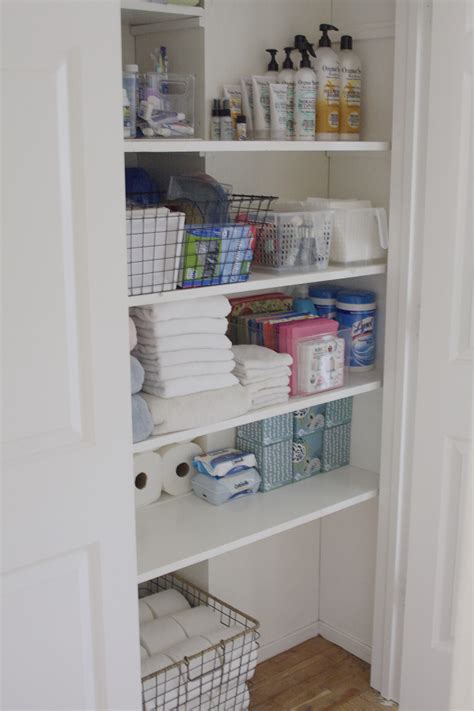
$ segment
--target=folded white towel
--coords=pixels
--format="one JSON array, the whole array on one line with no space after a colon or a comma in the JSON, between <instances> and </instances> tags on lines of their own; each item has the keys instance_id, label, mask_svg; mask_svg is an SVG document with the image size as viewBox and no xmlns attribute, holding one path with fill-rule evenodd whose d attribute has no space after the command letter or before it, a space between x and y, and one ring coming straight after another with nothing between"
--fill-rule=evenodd
<instances>
[{"instance_id":1,"label":"folded white towel","mask_svg":"<svg viewBox=\"0 0 474 711\"><path fill-rule=\"evenodd\" d=\"M187 351L175 351L151 355L140 355L135 353L136 356L146 369L152 367L159 369L163 367L176 366L183 364L209 362L224 362L233 361L232 349L219 349L215 350L203 348Z\"/></svg>"},{"instance_id":2,"label":"folded white towel","mask_svg":"<svg viewBox=\"0 0 474 711\"><path fill-rule=\"evenodd\" d=\"M145 338L164 337L191 333L198 334L204 333L225 334L228 328L228 321L224 318L210 318L206 317L200 318L196 318L176 319L168 321L158 322L150 322L134 317L139 340Z\"/></svg>"},{"instance_id":3,"label":"folded white towel","mask_svg":"<svg viewBox=\"0 0 474 711\"><path fill-rule=\"evenodd\" d=\"M276 368L254 369L244 370L236 364L233 372L239 379L243 385L248 385L252 383L258 383L266 380L270 378L283 377L288 377L291 375L291 371L290 367L286 366Z\"/></svg>"},{"instance_id":4,"label":"folded white towel","mask_svg":"<svg viewBox=\"0 0 474 711\"><path fill-rule=\"evenodd\" d=\"M238 384L238 379L230 373L204 375L179 378L162 382L157 384L146 377L142 388L143 392L165 398L173 398L201 392L231 387Z\"/></svg>"},{"instance_id":5,"label":"folded white towel","mask_svg":"<svg viewBox=\"0 0 474 711\"><path fill-rule=\"evenodd\" d=\"M234 418L246 413L250 408L250 395L245 388L239 385L231 387L184 396L166 399L144 393L143 396L149 407L153 419L156 424L153 434L163 434L190 428L209 425L227 419Z\"/></svg>"},{"instance_id":6,"label":"folded white towel","mask_svg":"<svg viewBox=\"0 0 474 711\"><path fill-rule=\"evenodd\" d=\"M289 376L282 376L284 377L269 378L265 380L254 383L249 384L246 386L248 390L252 395L253 399L257 395L261 393L265 392L269 389L277 389L282 387L285 388L289 386Z\"/></svg>"},{"instance_id":7,"label":"folded white towel","mask_svg":"<svg viewBox=\"0 0 474 711\"><path fill-rule=\"evenodd\" d=\"M279 394L273 395L261 398L257 402L252 402L250 410L253 410L276 404L287 402L289 399L289 394L281 393Z\"/></svg>"},{"instance_id":8,"label":"folded white towel","mask_svg":"<svg viewBox=\"0 0 474 711\"><path fill-rule=\"evenodd\" d=\"M140 355L158 355L165 352L185 350L204 349L215 349L230 350L232 345L231 342L225 335L209 334L205 334L201 335L197 334L182 335L172 336L156 339L153 345L141 344L139 339L138 344L133 353L139 358Z\"/></svg>"},{"instance_id":9,"label":"folded white towel","mask_svg":"<svg viewBox=\"0 0 474 711\"><path fill-rule=\"evenodd\" d=\"M292 364L293 360L292 356L286 353L278 353L266 347L255 345L237 345L233 347L234 358L239 365L246 369L261 368L277 366L288 366Z\"/></svg>"},{"instance_id":10,"label":"folded white towel","mask_svg":"<svg viewBox=\"0 0 474 711\"><path fill-rule=\"evenodd\" d=\"M155 365L151 366L146 366L146 377L149 382L158 384L164 382L178 378L194 376L208 375L230 373L234 367L234 360L212 362L212 361L191 363L180 365L161 367Z\"/></svg>"},{"instance_id":11,"label":"folded white towel","mask_svg":"<svg viewBox=\"0 0 474 711\"><path fill-rule=\"evenodd\" d=\"M174 319L186 319L200 317L220 318L225 317L230 313L231 307L229 300L224 296L213 296L201 298L191 298L188 300L138 307L133 307L130 311L132 316L137 316L142 319L148 321L166 321Z\"/></svg>"}]
</instances>

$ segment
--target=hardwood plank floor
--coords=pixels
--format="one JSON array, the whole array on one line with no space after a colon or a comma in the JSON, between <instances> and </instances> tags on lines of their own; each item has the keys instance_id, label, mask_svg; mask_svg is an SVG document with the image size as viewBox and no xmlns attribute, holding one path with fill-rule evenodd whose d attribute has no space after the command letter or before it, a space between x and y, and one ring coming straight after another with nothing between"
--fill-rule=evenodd
<instances>
[{"instance_id":1,"label":"hardwood plank floor","mask_svg":"<svg viewBox=\"0 0 474 711\"><path fill-rule=\"evenodd\" d=\"M258 665L254 678L249 684L251 698L250 711L319 711L323 709L340 709L344 711L377 711L388 707L397 708L396 704L385 701L375 690L371 689L369 681L370 666L366 663L334 644L318 636L299 645Z\"/></svg>"}]
</instances>

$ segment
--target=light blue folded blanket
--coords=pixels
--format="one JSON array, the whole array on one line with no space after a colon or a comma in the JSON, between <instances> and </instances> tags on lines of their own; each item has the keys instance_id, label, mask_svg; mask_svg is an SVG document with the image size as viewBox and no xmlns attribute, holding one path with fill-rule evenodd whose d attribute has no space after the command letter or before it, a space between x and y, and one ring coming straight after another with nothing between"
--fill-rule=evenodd
<instances>
[{"instance_id":1,"label":"light blue folded blanket","mask_svg":"<svg viewBox=\"0 0 474 711\"><path fill-rule=\"evenodd\" d=\"M135 394L131 396L132 406L132 416L133 438L134 443L142 441L148 438L153 432L154 426L148 406L145 400L139 395Z\"/></svg>"},{"instance_id":2,"label":"light blue folded blanket","mask_svg":"<svg viewBox=\"0 0 474 711\"><path fill-rule=\"evenodd\" d=\"M130 367L131 387L131 391L132 395L138 393L142 388L144 380L145 374L144 368L140 362L134 356L130 356Z\"/></svg>"}]
</instances>

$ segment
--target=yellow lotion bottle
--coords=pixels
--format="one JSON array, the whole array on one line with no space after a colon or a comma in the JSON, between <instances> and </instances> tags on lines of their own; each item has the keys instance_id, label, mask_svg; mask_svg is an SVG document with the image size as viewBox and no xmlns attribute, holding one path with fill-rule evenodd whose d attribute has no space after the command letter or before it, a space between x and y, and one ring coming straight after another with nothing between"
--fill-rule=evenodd
<instances>
[{"instance_id":1,"label":"yellow lotion bottle","mask_svg":"<svg viewBox=\"0 0 474 711\"><path fill-rule=\"evenodd\" d=\"M340 140L345 141L354 141L360 139L361 90L362 74L362 68L361 61L352 49L352 37L348 35L341 36L340 52L339 56L341 77L340 96Z\"/></svg>"}]
</instances>

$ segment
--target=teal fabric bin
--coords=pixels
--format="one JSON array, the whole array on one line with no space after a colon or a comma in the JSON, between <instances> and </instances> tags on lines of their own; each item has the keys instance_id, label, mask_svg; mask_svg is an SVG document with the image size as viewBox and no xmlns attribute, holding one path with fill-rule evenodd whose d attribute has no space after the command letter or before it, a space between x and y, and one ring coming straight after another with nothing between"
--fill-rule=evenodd
<instances>
[{"instance_id":1,"label":"teal fabric bin","mask_svg":"<svg viewBox=\"0 0 474 711\"><path fill-rule=\"evenodd\" d=\"M351 423L340 425L324 429L323 436L322 461L322 471L325 472L350 464L350 459Z\"/></svg>"},{"instance_id":2,"label":"teal fabric bin","mask_svg":"<svg viewBox=\"0 0 474 711\"><path fill-rule=\"evenodd\" d=\"M352 418L353 398L349 397L327 403L325 406L325 427L329 428L351 422Z\"/></svg>"},{"instance_id":3,"label":"teal fabric bin","mask_svg":"<svg viewBox=\"0 0 474 711\"><path fill-rule=\"evenodd\" d=\"M259 491L266 492L284 485L291 483L293 479L292 466L292 438L264 446L254 441L250 441L238 435L236 439L236 448L246 451L254 452L257 460L257 469L262 479Z\"/></svg>"},{"instance_id":4,"label":"teal fabric bin","mask_svg":"<svg viewBox=\"0 0 474 711\"><path fill-rule=\"evenodd\" d=\"M292 424L292 414L288 413L243 425L237 428L237 436L264 446L282 441L287 439L291 439L293 433Z\"/></svg>"},{"instance_id":5,"label":"teal fabric bin","mask_svg":"<svg viewBox=\"0 0 474 711\"><path fill-rule=\"evenodd\" d=\"M312 434L312 433L325 427L325 411L326 405L324 404L295 411L293 414L293 433L294 437L301 437Z\"/></svg>"},{"instance_id":6,"label":"teal fabric bin","mask_svg":"<svg viewBox=\"0 0 474 711\"><path fill-rule=\"evenodd\" d=\"M321 428L310 434L294 438L292 447L293 453L293 481L299 481L319 473L322 469L323 435L325 434Z\"/></svg>"}]
</instances>

